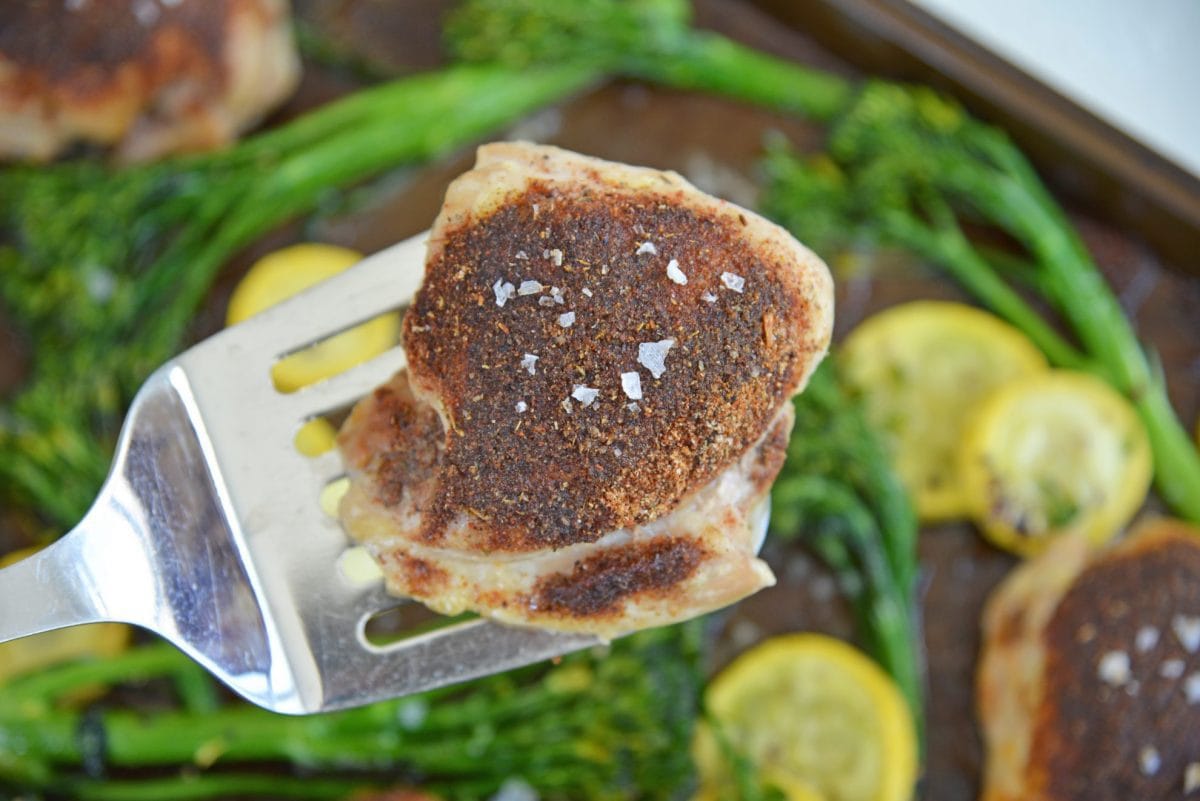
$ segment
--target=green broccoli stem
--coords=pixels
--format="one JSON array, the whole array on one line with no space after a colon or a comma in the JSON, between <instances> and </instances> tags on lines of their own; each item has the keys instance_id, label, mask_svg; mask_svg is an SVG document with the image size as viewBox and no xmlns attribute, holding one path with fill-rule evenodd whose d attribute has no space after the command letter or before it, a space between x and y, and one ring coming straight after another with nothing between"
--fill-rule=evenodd
<instances>
[{"instance_id":1,"label":"green broccoli stem","mask_svg":"<svg viewBox=\"0 0 1200 801\"><path fill-rule=\"evenodd\" d=\"M663 53L653 53L641 58L630 58L619 66L625 75L655 82L677 89L707 92L781 112L798 114L813 120L827 122L843 110L853 97L853 84L846 79L762 53L716 34L693 30L676 46Z\"/></svg>"},{"instance_id":2,"label":"green broccoli stem","mask_svg":"<svg viewBox=\"0 0 1200 801\"><path fill-rule=\"evenodd\" d=\"M904 588L885 562L881 544L885 539L871 513L855 493L837 480L821 476L802 476L782 489L781 501L811 510L801 526L801 539L809 543L833 569L845 593L850 597L863 624L861 630L870 651L896 682L914 715L920 737L923 729L922 703L923 693L920 660L914 657L914 632L913 587Z\"/></svg>"},{"instance_id":3,"label":"green broccoli stem","mask_svg":"<svg viewBox=\"0 0 1200 801\"><path fill-rule=\"evenodd\" d=\"M982 130L977 136L988 155L1004 168L1009 179L990 183L990 192L978 195L1011 233L1023 242L1041 265L1048 294L1068 319L1087 350L1103 361L1114 372L1112 377L1125 392L1136 395L1149 383L1152 373L1130 322L1069 218L1051 195L1023 154L1002 133L980 125Z\"/></svg>"},{"instance_id":4,"label":"green broccoli stem","mask_svg":"<svg viewBox=\"0 0 1200 801\"><path fill-rule=\"evenodd\" d=\"M621 797L621 787L638 787L650 798L665 797L687 781L692 767L677 745L691 735L699 682L699 634L694 623L632 636L614 644L609 655L573 654L555 666L538 666L370 706L317 716L290 717L243 705L212 707L184 696L182 708L134 712L118 709L82 712L68 701L79 688L111 687L126 680L185 679L196 670L179 651L162 644L138 648L104 661L65 665L7 684L0 705L0 742L21 743L20 755L0 753L0 777L19 787L59 789L75 797L118 797L117 786L131 797L150 797L178 785L182 797L199 798L234 793L323 798L355 786L406 777L450 798L475 798L492 794L508 778L521 775L547 797ZM320 789L282 783L272 790L262 781L279 762L307 769L347 773ZM151 778L109 784L78 773L84 765L155 770ZM161 779L162 769L184 770L179 778Z\"/></svg>"},{"instance_id":5,"label":"green broccoli stem","mask_svg":"<svg viewBox=\"0 0 1200 801\"><path fill-rule=\"evenodd\" d=\"M206 714L216 711L221 704L215 681L211 675L197 663L187 660L174 672L173 679L176 693L184 710L194 714Z\"/></svg>"},{"instance_id":6,"label":"green broccoli stem","mask_svg":"<svg viewBox=\"0 0 1200 801\"><path fill-rule=\"evenodd\" d=\"M484 719L497 728L529 719L559 725L547 712L556 706L562 696L537 685L512 696L479 696L442 708L432 709L422 717L419 733L407 738L395 724L397 704L363 708L317 717L296 718L271 714L253 707L237 706L193 714L186 711L166 713L149 718L137 713L114 711L103 716L107 761L116 767L185 764L207 753L228 761L287 760L299 765L368 769L400 760L419 764L428 771L470 771L476 764L475 758L447 751L433 737L471 729ZM82 715L54 711L53 701L78 688L177 675L191 667L186 658L171 646L160 644L140 648L110 660L72 664L15 683L6 688L6 704L0 711L7 737L19 737L29 751L54 761L72 763L83 759L78 732ZM574 747L565 741L547 744L549 758L556 755L556 747ZM436 691L419 699L423 705L449 693Z\"/></svg>"},{"instance_id":7,"label":"green broccoli stem","mask_svg":"<svg viewBox=\"0 0 1200 801\"><path fill-rule=\"evenodd\" d=\"M836 476L846 487L852 487L859 508L870 509L874 518L887 527L879 539L898 587L910 591L917 579L916 545L917 541L917 523L910 499L889 464L885 448L859 407L849 396L837 371L836 358L832 356L813 375L801 398L796 403L798 414L797 428L805 431L802 442L789 446L799 465L810 465L810 474ZM814 435L822 430L829 434L828 441Z\"/></svg>"},{"instance_id":8,"label":"green broccoli stem","mask_svg":"<svg viewBox=\"0 0 1200 801\"><path fill-rule=\"evenodd\" d=\"M551 762L572 759L578 750L574 738L585 729L580 720L565 716L556 721L547 711L561 707L552 696L539 697L538 687L529 687L521 695L537 699L521 714L490 703L470 722L446 728L423 724L418 731L408 735L397 725L360 728L347 724L356 720L353 716L330 722L321 717L295 718L270 714L249 706L228 707L209 714L169 713L147 718L140 713L116 711L103 715L105 762L114 767L151 767L217 761L232 763L286 761L302 767L369 770L409 764L422 772L459 775L504 769L519 771L525 747L546 736L539 758ZM80 714L46 714L24 723L14 720L4 722L8 737L19 737L25 748L57 764L77 764L85 757L78 734L83 718ZM514 727L495 741L489 752L490 763L485 769L470 752L446 747L446 740L464 741L482 720L499 730Z\"/></svg>"},{"instance_id":9,"label":"green broccoli stem","mask_svg":"<svg viewBox=\"0 0 1200 801\"><path fill-rule=\"evenodd\" d=\"M841 386L833 356L815 372L804 392L795 399L796 422L788 447L788 458L772 490L772 531L780 537L794 537L805 543L829 566L853 606L866 647L897 683L913 714L918 741L924 743L924 674L915 597L917 575L916 520L907 496L890 467L882 445L857 404Z\"/></svg>"},{"instance_id":10,"label":"green broccoli stem","mask_svg":"<svg viewBox=\"0 0 1200 801\"><path fill-rule=\"evenodd\" d=\"M631 3L614 0L579 0L570 4L530 0L467 0L449 17L446 25L447 45L461 60L540 67L568 63L591 63L611 74L643 79L678 89L702 91L821 121L832 120L853 98L853 86L840 77L765 54L720 35L690 27L690 8L686 0L640 0Z\"/></svg>"},{"instance_id":11,"label":"green broccoli stem","mask_svg":"<svg viewBox=\"0 0 1200 801\"><path fill-rule=\"evenodd\" d=\"M933 213L939 224L935 227L904 213L886 214L881 222L888 238L944 269L968 291L1023 332L1055 365L1066 368L1099 372L1099 365L1085 357L1058 332L995 272L993 267L967 238L950 213Z\"/></svg>"},{"instance_id":12,"label":"green broccoli stem","mask_svg":"<svg viewBox=\"0 0 1200 801\"><path fill-rule=\"evenodd\" d=\"M1170 401L1165 384L1160 379L1152 379L1146 390L1132 399L1141 419L1151 444L1155 473L1154 484L1168 505L1183 517L1194 523L1200 523L1200 453L1192 443L1191 437L1178 418Z\"/></svg>"},{"instance_id":13,"label":"green broccoli stem","mask_svg":"<svg viewBox=\"0 0 1200 801\"><path fill-rule=\"evenodd\" d=\"M203 799L262 797L306 799L346 799L356 792L368 791L372 786L359 778L297 777L283 775L244 774L198 774L136 780L106 779L73 779L60 782L51 787L60 795L82 801L161 801L166 798L175 801L196 801Z\"/></svg>"}]
</instances>

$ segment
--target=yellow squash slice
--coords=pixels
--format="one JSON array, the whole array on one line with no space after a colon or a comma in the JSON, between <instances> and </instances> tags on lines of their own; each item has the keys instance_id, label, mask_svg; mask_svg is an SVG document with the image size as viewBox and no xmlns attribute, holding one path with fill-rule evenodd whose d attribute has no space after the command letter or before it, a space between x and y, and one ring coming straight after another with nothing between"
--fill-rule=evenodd
<instances>
[{"instance_id":1,"label":"yellow squash slice","mask_svg":"<svg viewBox=\"0 0 1200 801\"><path fill-rule=\"evenodd\" d=\"M961 458L963 480L971 515L991 542L1020 555L1038 554L1052 538L1068 532L1080 532L1097 545L1108 540L1122 528L1144 502L1152 477L1151 449L1142 424L1128 401L1100 379L1081 373L1059 370L1020 380L996 392L979 409L963 443Z\"/></svg>"},{"instance_id":2,"label":"yellow squash slice","mask_svg":"<svg viewBox=\"0 0 1200 801\"><path fill-rule=\"evenodd\" d=\"M910 801L917 774L917 752L912 715L894 682L870 659L848 644L817 633L777 636L742 654L711 682L705 693L706 708L729 742L756 766L765 782L783 791L791 801L807 801L816 797L828 801ZM701 797L722 796L720 789L729 785L728 764L710 726L699 726L693 748L701 778Z\"/></svg>"},{"instance_id":3,"label":"yellow squash slice","mask_svg":"<svg viewBox=\"0 0 1200 801\"><path fill-rule=\"evenodd\" d=\"M896 471L913 498L918 516L923 522L965 517L967 512L958 472L957 456L967 419L980 401L997 387L1015 379L1047 370L1047 362L1039 350L1018 330L991 314L964 304L938 301L918 301L897 306L870 317L849 334L841 350L841 362L848 382L862 395L868 420L884 435Z\"/></svg>"},{"instance_id":4,"label":"yellow squash slice","mask_svg":"<svg viewBox=\"0 0 1200 801\"><path fill-rule=\"evenodd\" d=\"M227 311L227 325L236 324L323 280L330 278L361 260L362 255L353 250L325 244L307 243L292 246L270 253L254 264L234 290ZM380 316L280 360L273 368L272 375L276 387L282 392L290 392L346 370L391 348L398 341L399 316L393 313Z\"/></svg>"}]
</instances>

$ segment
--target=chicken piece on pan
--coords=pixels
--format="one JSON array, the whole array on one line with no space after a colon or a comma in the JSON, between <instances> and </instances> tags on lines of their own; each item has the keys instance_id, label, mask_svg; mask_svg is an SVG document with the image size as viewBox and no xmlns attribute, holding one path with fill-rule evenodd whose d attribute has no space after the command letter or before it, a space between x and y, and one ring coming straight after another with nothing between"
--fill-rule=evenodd
<instances>
[{"instance_id":1,"label":"chicken piece on pan","mask_svg":"<svg viewBox=\"0 0 1200 801\"><path fill-rule=\"evenodd\" d=\"M504 622L610 636L693 616L739 599L775 581L757 556L751 520L782 463L792 420L791 402L827 350L832 322L832 285L824 263L779 228L743 209L702 194L677 175L587 158L555 148L513 143L481 147L475 168L452 183L432 231L423 286L404 319L404 342L410 367L355 408L339 436L352 484L341 506L342 523L380 560L390 589L449 615L470 609Z\"/></svg>"},{"instance_id":2,"label":"chicken piece on pan","mask_svg":"<svg viewBox=\"0 0 1200 801\"><path fill-rule=\"evenodd\" d=\"M48 0L44 2L19 2L6 6L0 30L0 157L48 160L78 141L114 147L120 160L137 161L177 152L204 150L227 144L292 92L299 78L299 61L291 35L287 0Z\"/></svg>"},{"instance_id":3,"label":"chicken piece on pan","mask_svg":"<svg viewBox=\"0 0 1200 801\"><path fill-rule=\"evenodd\" d=\"M1018 569L992 594L983 619L984 646L978 673L978 704L986 751L983 801L1109 801L1200 798L1200 531L1173 520L1157 520L1144 524L1117 546L1098 554L1081 538L1066 538Z\"/></svg>"}]
</instances>

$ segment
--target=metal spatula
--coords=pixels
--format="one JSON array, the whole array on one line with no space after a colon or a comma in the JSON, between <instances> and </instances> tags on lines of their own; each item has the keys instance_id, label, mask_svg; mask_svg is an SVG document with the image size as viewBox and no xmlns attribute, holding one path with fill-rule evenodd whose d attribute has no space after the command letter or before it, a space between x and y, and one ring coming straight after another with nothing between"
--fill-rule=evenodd
<instances>
[{"instance_id":1,"label":"metal spatula","mask_svg":"<svg viewBox=\"0 0 1200 801\"><path fill-rule=\"evenodd\" d=\"M400 347L344 373L291 394L280 394L271 383L270 369L278 359L382 313L402 308L411 301L423 277L426 233L374 255L341 274L199 344L156 370L137 394L127 416L110 475L97 500L78 527L45 550L0 572L0 642L82 622L119 621L141 625L167 638L251 702L279 712L301 714L355 706L529 664L595 643L593 638L504 627L479 619L448 625L383 646L373 645L364 633L368 619L399 602L385 594L381 583L354 582L339 565L349 543L337 522L321 509L320 494L344 472L338 454L306 458L292 444L298 427L318 415L348 406L405 365Z\"/></svg>"}]
</instances>

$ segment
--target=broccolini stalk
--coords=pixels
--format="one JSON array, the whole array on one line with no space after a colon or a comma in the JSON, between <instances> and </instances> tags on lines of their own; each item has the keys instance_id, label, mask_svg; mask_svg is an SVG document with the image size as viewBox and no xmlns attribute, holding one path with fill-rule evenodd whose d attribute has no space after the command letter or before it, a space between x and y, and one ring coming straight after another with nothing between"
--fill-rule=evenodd
<instances>
[{"instance_id":1,"label":"broccolini stalk","mask_svg":"<svg viewBox=\"0 0 1200 801\"><path fill-rule=\"evenodd\" d=\"M568 3L555 0L468 0L447 20L447 42L452 52L462 60L525 66L568 63L591 64L607 72L648 80L676 88L708 92L819 120L828 120L843 109L851 98L852 85L840 77L763 54L717 34L690 27L690 4L685 0L583 0Z\"/></svg>"},{"instance_id":2,"label":"broccolini stalk","mask_svg":"<svg viewBox=\"0 0 1200 801\"><path fill-rule=\"evenodd\" d=\"M15 167L0 172L0 260L0 303L33 347L31 378L18 394L0 404L0 491L9 500L34 506L56 525L72 524L87 507L106 471L117 426L129 398L149 372L178 350L195 311L222 265L239 249L286 220L313 209L328 192L402 164L428 159L463 145L591 82L597 74L588 67L568 65L527 73L500 66L461 66L364 90L224 152L117 170L90 161L35 168Z\"/></svg>"},{"instance_id":3,"label":"broccolini stalk","mask_svg":"<svg viewBox=\"0 0 1200 801\"><path fill-rule=\"evenodd\" d=\"M189 801L204 799L262 797L297 799L345 799L351 801L356 793L372 789L371 785L351 778L299 777L258 773L246 774L181 774L177 776L131 780L109 779L102 781L87 779L77 781L65 780L55 786L63 796L79 801Z\"/></svg>"},{"instance_id":4,"label":"broccolini stalk","mask_svg":"<svg viewBox=\"0 0 1200 801\"><path fill-rule=\"evenodd\" d=\"M573 654L555 666L539 666L358 709L307 717L285 717L243 704L196 712L183 707L168 710L81 712L61 700L80 687L123 683L120 670L128 668L132 679L173 676L193 666L167 644L142 647L105 662L70 665L8 684L0 700L0 782L22 791L47 791L82 798L199 798L254 795L303 798L344 797L353 786L413 783L449 799L488 797L508 779L520 778L546 799L675 798L693 779L687 747L696 716L700 681L699 624L693 623L639 634L614 643L607 654ZM301 770L319 770L329 778L316 782L279 780L271 768L283 762ZM154 768L142 778L122 778L121 770ZM95 770L118 773L113 778L95 778Z\"/></svg>"},{"instance_id":5,"label":"broccolini stalk","mask_svg":"<svg viewBox=\"0 0 1200 801\"><path fill-rule=\"evenodd\" d=\"M835 573L844 592L851 598L868 648L897 683L911 708L919 737L923 729L923 659L915 599L917 573L916 520L906 493L890 467L883 447L854 400L841 386L832 356L814 374L806 390L794 400L796 419L785 465L772 490L772 533L782 537L797 537L812 548Z\"/></svg>"},{"instance_id":6,"label":"broccolini stalk","mask_svg":"<svg viewBox=\"0 0 1200 801\"><path fill-rule=\"evenodd\" d=\"M1173 410L1162 379L1139 344L1131 324L1072 226L1023 156L1001 131L969 118L957 105L927 89L874 81L831 129L828 158L808 162L780 150L766 161L771 184L765 201L768 212L818 249L828 250L864 240L908 248L943 268L977 298L1024 331L1059 366L1088 370L1109 382L1133 402L1148 433L1154 453L1156 486L1167 504L1182 517L1200 522L1200 454ZM1031 270L1005 275L1006 260L989 259L961 231L963 222L995 226L1020 243ZM1061 313L1078 340L1078 347L1065 340L1009 286L1008 280L1021 280Z\"/></svg>"}]
</instances>

